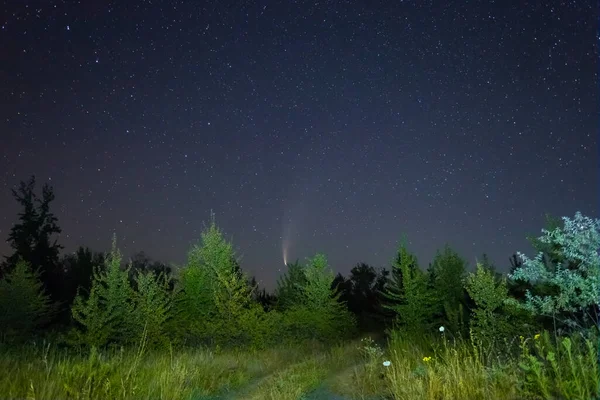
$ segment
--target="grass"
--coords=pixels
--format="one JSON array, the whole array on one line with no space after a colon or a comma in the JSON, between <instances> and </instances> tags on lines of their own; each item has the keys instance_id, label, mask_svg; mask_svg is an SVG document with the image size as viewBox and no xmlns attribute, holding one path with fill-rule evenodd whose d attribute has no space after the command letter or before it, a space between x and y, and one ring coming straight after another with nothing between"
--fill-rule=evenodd
<instances>
[{"instance_id":1,"label":"grass","mask_svg":"<svg viewBox=\"0 0 600 400\"><path fill-rule=\"evenodd\" d=\"M555 340L548 334L519 340L498 351L488 351L470 342L436 338L418 341L396 334L390 338L388 347L384 349L371 340L350 342L328 347L315 343L288 345L261 351L195 348L158 350L147 350L143 348L80 352L58 348L50 344L31 344L16 348L0 345L0 394L6 399L196 399L300 400L337 398L342 399L459 399L463 400L490 399L593 399L598 391L598 370L595 341L577 336Z\"/></svg>"}]
</instances>

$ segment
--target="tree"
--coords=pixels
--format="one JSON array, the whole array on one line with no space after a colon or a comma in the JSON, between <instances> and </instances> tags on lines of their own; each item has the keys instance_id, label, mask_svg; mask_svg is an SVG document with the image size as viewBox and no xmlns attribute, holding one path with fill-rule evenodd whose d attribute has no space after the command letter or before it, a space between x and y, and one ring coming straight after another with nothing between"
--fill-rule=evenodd
<instances>
[{"instance_id":1,"label":"tree","mask_svg":"<svg viewBox=\"0 0 600 400\"><path fill-rule=\"evenodd\" d=\"M355 322L345 304L339 302L339 292L331 287L334 277L333 273L330 269L326 257L322 254L318 254L309 259L303 268L304 284L297 284L298 292L296 296L297 301L285 309L285 316L289 333L293 336L298 336L303 339L316 339L331 340L340 338L354 333Z\"/></svg>"},{"instance_id":2,"label":"tree","mask_svg":"<svg viewBox=\"0 0 600 400\"><path fill-rule=\"evenodd\" d=\"M434 297L427 287L427 279L424 273L419 269L417 259L414 255L409 252L404 244L400 244L395 261L393 265L391 275L392 277L386 288L384 296L387 301L385 307L395 313L396 322L405 330L416 331L423 331L429 327L433 312Z\"/></svg>"},{"instance_id":3,"label":"tree","mask_svg":"<svg viewBox=\"0 0 600 400\"><path fill-rule=\"evenodd\" d=\"M62 322L67 323L71 316L71 307L79 289L83 293L89 294L93 278L94 270L103 266L105 262L105 258L103 253L95 252L88 248L80 246L74 253L65 254L60 264L63 279L59 299L61 306L60 315Z\"/></svg>"},{"instance_id":4,"label":"tree","mask_svg":"<svg viewBox=\"0 0 600 400\"><path fill-rule=\"evenodd\" d=\"M475 340L485 346L489 346L510 335L511 330L507 315L503 312L508 295L508 291L505 279L499 279L493 271L478 262L475 273L469 273L465 281L465 288L476 305L471 320L471 332Z\"/></svg>"},{"instance_id":5,"label":"tree","mask_svg":"<svg viewBox=\"0 0 600 400\"><path fill-rule=\"evenodd\" d=\"M338 288L340 292L340 300L347 304L348 308L356 317L360 329L366 331L371 331L377 327L381 322L380 314L381 308L381 292L385 286L387 274L387 270L378 271L373 267L365 263L360 263L351 269L349 277L346 279L339 273L334 282L334 287Z\"/></svg>"},{"instance_id":6,"label":"tree","mask_svg":"<svg viewBox=\"0 0 600 400\"><path fill-rule=\"evenodd\" d=\"M279 310L284 310L296 304L298 304L301 299L302 288L306 283L306 278L304 269L298 260L294 263L288 263L287 266L288 270L277 282L276 294L277 300L277 304L276 308Z\"/></svg>"},{"instance_id":7,"label":"tree","mask_svg":"<svg viewBox=\"0 0 600 400\"><path fill-rule=\"evenodd\" d=\"M39 271L40 277L45 289L53 299L59 299L60 285L62 278L59 267L59 254L62 246L51 240L52 235L62 233L57 224L57 219L50 210L50 204L55 198L52 187L47 184L43 184L41 200L34 192L36 181L34 175L26 182L21 181L18 190L12 189L13 196L24 209L19 214L19 222L13 225L9 233L8 242L14 251L12 255L5 257L5 261L0 269L0 276L8 272L15 267L20 258Z\"/></svg>"},{"instance_id":8,"label":"tree","mask_svg":"<svg viewBox=\"0 0 600 400\"><path fill-rule=\"evenodd\" d=\"M177 320L179 333L184 339L199 342L213 341L228 342L234 342L247 339L248 333L243 324L250 324L254 322L249 319L248 314L257 312L252 301L253 291L248 284L248 279L242 271L235 255L232 244L227 241L211 216L212 220L210 226L201 233L201 244L193 247L188 256L188 263L182 271L177 298Z\"/></svg>"},{"instance_id":9,"label":"tree","mask_svg":"<svg viewBox=\"0 0 600 400\"><path fill-rule=\"evenodd\" d=\"M572 329L577 328L588 328L598 324L597 310L600 305L599 291L600 285L600 259L598 252L600 245L600 220L593 220L577 212L574 218L563 217L563 226L557 226L552 230L542 229L542 235L536 241L551 255L546 258L547 253L540 251L535 258L531 259L519 252L522 265L514 270L509 278L528 282L533 286L535 290L527 290L524 302L519 304L536 315L550 316L564 326L558 328ZM545 292L541 293L535 289L540 286L547 288Z\"/></svg>"},{"instance_id":10,"label":"tree","mask_svg":"<svg viewBox=\"0 0 600 400\"><path fill-rule=\"evenodd\" d=\"M253 288L253 300L262 306L264 311L270 311L274 309L277 302L277 298L274 294L270 293L264 288L260 288L255 276L253 276L248 283L251 288Z\"/></svg>"},{"instance_id":11,"label":"tree","mask_svg":"<svg viewBox=\"0 0 600 400\"><path fill-rule=\"evenodd\" d=\"M42 325L50 319L54 310L54 306L49 296L45 292L37 271L32 270L31 265L20 258L12 270L6 274L4 278L0 280L0 334L7 339L18 339L22 340L28 337L34 330Z\"/></svg>"},{"instance_id":12,"label":"tree","mask_svg":"<svg viewBox=\"0 0 600 400\"><path fill-rule=\"evenodd\" d=\"M130 270L130 280L133 287L135 288L137 284L136 276L141 273L151 272L159 276L164 276L169 284L168 288L171 292L174 287L174 281L170 278L172 273L172 268L164 263L158 261L154 261L147 256L145 252L140 251L130 258L129 264Z\"/></svg>"},{"instance_id":13,"label":"tree","mask_svg":"<svg viewBox=\"0 0 600 400\"><path fill-rule=\"evenodd\" d=\"M166 345L167 341L167 336L165 327L171 315L172 298L170 291L170 277L164 273L150 270L141 272L135 275L136 290L132 294L133 308L134 310L132 318L133 332L133 338L142 338L145 333L150 344L157 344Z\"/></svg>"},{"instance_id":14,"label":"tree","mask_svg":"<svg viewBox=\"0 0 600 400\"><path fill-rule=\"evenodd\" d=\"M127 343L136 339L133 334L134 330L134 315L133 292L129 280L129 271L121 269L122 256L116 245L116 236L114 236L111 253L106 259L104 268L96 268L89 295L85 297L80 289L72 307L72 315L77 324L72 333L72 340L78 344L96 347L101 347L110 343Z\"/></svg>"},{"instance_id":15,"label":"tree","mask_svg":"<svg viewBox=\"0 0 600 400\"><path fill-rule=\"evenodd\" d=\"M438 251L431 266L433 286L437 307L442 313L443 317L439 324L446 325L454 332L459 332L463 330L465 303L465 295L463 282L466 272L466 261L459 256L459 254L446 245L442 251Z\"/></svg>"}]
</instances>

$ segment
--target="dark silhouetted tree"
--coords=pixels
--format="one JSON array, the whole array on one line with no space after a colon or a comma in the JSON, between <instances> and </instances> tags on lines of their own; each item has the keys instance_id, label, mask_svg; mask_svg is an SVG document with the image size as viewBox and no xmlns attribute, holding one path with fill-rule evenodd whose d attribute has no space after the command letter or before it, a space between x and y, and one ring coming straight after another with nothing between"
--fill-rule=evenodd
<instances>
[{"instance_id":1,"label":"dark silhouetted tree","mask_svg":"<svg viewBox=\"0 0 600 400\"><path fill-rule=\"evenodd\" d=\"M103 253L97 252L93 252L90 248L80 246L75 252L64 255L61 264L61 272L64 277L59 296L59 300L62 306L60 312L60 322L65 323L69 321L71 317L70 309L77 294L78 290L87 295L90 290L95 269L103 267L105 262L105 257Z\"/></svg>"},{"instance_id":2,"label":"dark silhouetted tree","mask_svg":"<svg viewBox=\"0 0 600 400\"><path fill-rule=\"evenodd\" d=\"M39 276L46 292L56 301L60 298L61 285L63 277L62 271L59 267L59 253L62 248L51 236L62 233L57 224L57 219L50 209L50 204L55 198L52 187L47 184L43 185L41 199L36 195L35 190L36 181L33 175L27 182L21 181L17 190L12 190L13 196L21 206L22 210L18 215L18 222L14 224L9 233L8 242L14 253L6 258L0 269L0 276L14 268L18 260L22 259L30 265L34 270L39 271Z\"/></svg>"},{"instance_id":3,"label":"dark silhouetted tree","mask_svg":"<svg viewBox=\"0 0 600 400\"><path fill-rule=\"evenodd\" d=\"M363 331L369 331L378 330L382 321L381 315L382 292L385 285L388 272L387 270L378 271L373 267L365 263L359 263L351 270L347 280L339 273L334 282L340 290L340 300L346 303L349 310L356 316L359 329Z\"/></svg>"}]
</instances>

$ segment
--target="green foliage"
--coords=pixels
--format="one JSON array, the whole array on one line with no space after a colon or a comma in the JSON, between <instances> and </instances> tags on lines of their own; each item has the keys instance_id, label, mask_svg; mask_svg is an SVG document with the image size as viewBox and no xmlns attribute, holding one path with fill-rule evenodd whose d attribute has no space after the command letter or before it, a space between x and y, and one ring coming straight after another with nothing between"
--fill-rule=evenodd
<instances>
[{"instance_id":1,"label":"green foliage","mask_svg":"<svg viewBox=\"0 0 600 400\"><path fill-rule=\"evenodd\" d=\"M132 323L133 337L139 339L146 335L148 339L148 344L152 345L157 344L166 345L168 338L165 327L171 315L172 297L169 291L170 281L170 277L164 274L151 271L137 273L135 277L137 290L132 293L134 310L131 322Z\"/></svg>"},{"instance_id":2,"label":"green foliage","mask_svg":"<svg viewBox=\"0 0 600 400\"><path fill-rule=\"evenodd\" d=\"M416 257L408 251L405 245L401 244L398 250L397 256L392 268L391 275L392 277L384 293L384 297L389 301L384 306L393 311L396 315L396 321L404 330L418 332L426 331L431 323L434 312L435 297L428 287L427 277L419 267Z\"/></svg>"},{"instance_id":3,"label":"green foliage","mask_svg":"<svg viewBox=\"0 0 600 400\"><path fill-rule=\"evenodd\" d=\"M443 311L443 319L440 324L448 327L452 332L460 332L464 330L464 311L465 307L464 300L464 279L466 272L466 261L459 256L456 252L446 245L442 251L437 252L430 270L432 274L432 285L435 295L437 307Z\"/></svg>"},{"instance_id":4,"label":"green foliage","mask_svg":"<svg viewBox=\"0 0 600 400\"><path fill-rule=\"evenodd\" d=\"M525 302L521 304L528 310L537 315L552 315L572 325L582 323L588 327L596 322L596 315L588 316L588 312L592 307L600 305L600 259L597 252L600 247L600 220L593 220L577 212L573 220L566 217L562 218L565 225L556 227L552 230L542 230L543 235L536 241L552 251L550 259L544 258L547 253L541 252L532 260L522 254L518 254L522 260L522 265L514 270L509 278L527 282L533 285L542 285L551 290L541 294L527 289Z\"/></svg>"},{"instance_id":5,"label":"green foliage","mask_svg":"<svg viewBox=\"0 0 600 400\"><path fill-rule=\"evenodd\" d=\"M476 306L471 319L471 332L474 339L486 346L494 344L511 335L514 331L510 324L505 305L508 295L508 290L505 278L498 279L494 272L478 263L475 273L468 273L465 283L465 287Z\"/></svg>"},{"instance_id":6,"label":"green foliage","mask_svg":"<svg viewBox=\"0 0 600 400\"><path fill-rule=\"evenodd\" d=\"M306 283L306 278L304 268L297 260L295 263L289 263L286 265L288 269L286 273L278 280L276 291L277 302L276 307L279 310L285 310L300 302L302 298L302 289Z\"/></svg>"},{"instance_id":7,"label":"green foliage","mask_svg":"<svg viewBox=\"0 0 600 400\"><path fill-rule=\"evenodd\" d=\"M132 334L135 330L132 298L133 294L128 277L128 271L121 270L121 254L116 246L116 235L112 243L112 251L106 261L104 269L99 269L95 271L89 295L85 297L79 292L72 306L72 317L79 324L72 332L72 339L76 344L100 347L110 343L126 343L136 339Z\"/></svg>"},{"instance_id":8,"label":"green foliage","mask_svg":"<svg viewBox=\"0 0 600 400\"><path fill-rule=\"evenodd\" d=\"M212 339L214 331L212 324L218 314L216 299L219 282L217 278L218 271L233 270L235 265L232 245L226 241L213 219L209 227L202 232L200 244L194 245L189 252L186 266L180 271L180 277L176 291L176 317L175 322L178 337L186 342L201 343Z\"/></svg>"},{"instance_id":9,"label":"green foliage","mask_svg":"<svg viewBox=\"0 0 600 400\"><path fill-rule=\"evenodd\" d=\"M204 230L201 236L201 244L194 246L188 255L188 263L181 272L181 277L176 290L176 316L173 325L179 338L189 343L212 343L232 345L263 343L265 332L258 327L257 321L266 320L263 308L253 300L253 288L248 284L249 280L241 270L231 243L225 240L213 217L210 226Z\"/></svg>"},{"instance_id":10,"label":"green foliage","mask_svg":"<svg viewBox=\"0 0 600 400\"><path fill-rule=\"evenodd\" d=\"M589 399L598 398L600 377L597 360L596 338L577 335L552 338L546 330L543 334L536 334L533 339L521 337L521 351L519 363L519 367L522 373L522 394L528 398L561 399Z\"/></svg>"},{"instance_id":11,"label":"green foliage","mask_svg":"<svg viewBox=\"0 0 600 400\"><path fill-rule=\"evenodd\" d=\"M0 280L0 333L4 339L10 340L27 338L38 327L50 319L55 308L44 290L37 271L33 271L29 263L20 258L13 270Z\"/></svg>"},{"instance_id":12,"label":"green foliage","mask_svg":"<svg viewBox=\"0 0 600 400\"><path fill-rule=\"evenodd\" d=\"M326 257L322 254L317 254L312 259L308 259L306 264L303 268L303 274L306 282L302 286L298 285L297 302L286 309L284 313L284 323L290 336L302 339L318 339L329 340L338 339L355 332L355 320L344 304L338 301L339 293L331 286L335 276L330 269Z\"/></svg>"}]
</instances>

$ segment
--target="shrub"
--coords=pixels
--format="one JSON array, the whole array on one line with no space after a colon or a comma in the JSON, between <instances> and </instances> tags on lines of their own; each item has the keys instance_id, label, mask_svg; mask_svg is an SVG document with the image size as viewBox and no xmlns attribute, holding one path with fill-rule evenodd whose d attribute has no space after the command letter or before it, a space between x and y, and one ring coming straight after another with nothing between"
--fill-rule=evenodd
<instances>
[{"instance_id":1,"label":"shrub","mask_svg":"<svg viewBox=\"0 0 600 400\"><path fill-rule=\"evenodd\" d=\"M543 235L538 238L538 242L552 248L554 256L551 260L545 259L543 251L531 260L519 252L523 264L510 275L511 279L524 281L533 285L542 286L550 289L543 295L527 289L525 301L518 304L537 315L556 318L568 327L589 327L598 322L594 308L600 305L600 259L598 252L600 245L600 220L592 220L577 212L574 219L563 217L564 227L557 226L552 230L542 230Z\"/></svg>"}]
</instances>

